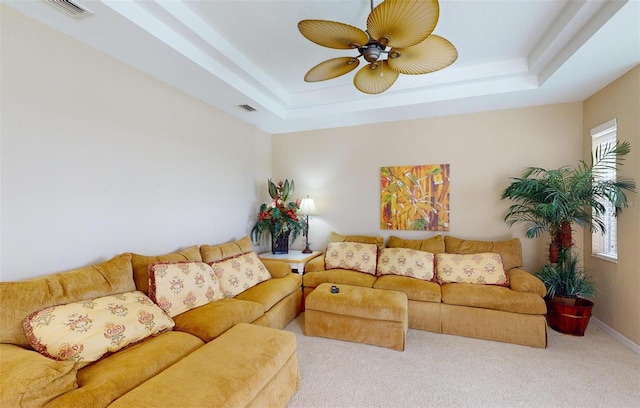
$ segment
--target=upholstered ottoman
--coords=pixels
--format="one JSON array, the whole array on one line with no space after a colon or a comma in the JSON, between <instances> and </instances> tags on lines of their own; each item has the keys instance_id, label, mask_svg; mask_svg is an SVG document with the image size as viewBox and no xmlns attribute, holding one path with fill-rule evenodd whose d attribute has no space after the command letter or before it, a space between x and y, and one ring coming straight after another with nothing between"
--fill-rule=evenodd
<instances>
[{"instance_id":1,"label":"upholstered ottoman","mask_svg":"<svg viewBox=\"0 0 640 408\"><path fill-rule=\"evenodd\" d=\"M306 297L305 326L305 335L310 336L323 337L369 344L385 347L400 351L404 350L408 325L408 302L406 294L400 292L345 285L333 285L339 288L339 293L331 293L332 283L323 283L318 286Z\"/></svg>"},{"instance_id":2,"label":"upholstered ottoman","mask_svg":"<svg viewBox=\"0 0 640 408\"><path fill-rule=\"evenodd\" d=\"M240 323L115 401L109 407L285 407L298 389L300 380L295 335L284 331L244 323ZM151 360L140 364L154 364Z\"/></svg>"}]
</instances>

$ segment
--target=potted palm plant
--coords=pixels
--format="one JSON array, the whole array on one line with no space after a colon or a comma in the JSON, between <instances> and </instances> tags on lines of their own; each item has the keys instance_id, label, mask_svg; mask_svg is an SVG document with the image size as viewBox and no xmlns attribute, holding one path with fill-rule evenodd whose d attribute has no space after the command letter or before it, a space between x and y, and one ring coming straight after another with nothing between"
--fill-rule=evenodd
<instances>
[{"instance_id":1,"label":"potted palm plant","mask_svg":"<svg viewBox=\"0 0 640 408\"><path fill-rule=\"evenodd\" d=\"M251 231L251 236L255 244L266 236L271 236L273 254L284 254L288 253L289 239L295 240L301 233L306 234L306 223L297 214L300 208L300 200L287 202L295 190L295 185L293 180L280 181L276 184L270 178L268 181L268 190L273 202L269 203L264 203L260 207L257 220Z\"/></svg>"},{"instance_id":2,"label":"potted palm plant","mask_svg":"<svg viewBox=\"0 0 640 408\"><path fill-rule=\"evenodd\" d=\"M579 267L577 257L573 252L573 223L595 232L605 232L606 227L603 220L606 210L604 202L611 203L617 214L629 204L624 191L634 191L636 186L633 180L625 178L612 180L602 177L606 172L619 166L630 151L629 142L601 145L593 151L590 164L582 161L574 169L567 166L556 169L533 167L526 168L521 178L516 178L503 192L501 198L516 201L508 209L505 219L508 226L521 222L527 225L526 234L527 238L536 238L545 233L550 233L548 257L549 263L541 268L537 273L547 288L548 321L551 327L563 333L583 335L593 304L587 297L594 297L595 287L590 276ZM574 329L575 324L568 324L568 328L558 323L557 315L581 317L582 323L578 329ZM558 304L576 308L569 310L558 310Z\"/></svg>"}]
</instances>

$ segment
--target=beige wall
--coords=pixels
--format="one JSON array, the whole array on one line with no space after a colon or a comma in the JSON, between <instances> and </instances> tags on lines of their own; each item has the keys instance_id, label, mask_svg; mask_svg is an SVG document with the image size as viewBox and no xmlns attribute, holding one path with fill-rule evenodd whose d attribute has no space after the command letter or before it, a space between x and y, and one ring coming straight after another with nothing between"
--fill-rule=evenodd
<instances>
[{"instance_id":1,"label":"beige wall","mask_svg":"<svg viewBox=\"0 0 640 408\"><path fill-rule=\"evenodd\" d=\"M149 76L1 5L1 110L1 257L0 280L16 280L88 265L126 251L148 254L158 254L193 244L224 242L247 235L261 196L259 192L271 168L269 135L206 105Z\"/></svg>"},{"instance_id":2,"label":"beige wall","mask_svg":"<svg viewBox=\"0 0 640 408\"><path fill-rule=\"evenodd\" d=\"M514 236L522 237L526 267L533 272L546 261L546 239L532 240L524 238L524 225L507 228L503 219L510 202L500 200L500 195L510 182L509 177L518 177L526 166L558 167L581 160L582 142L582 103L565 104L489 112L374 125L277 135L273 137L273 173L275 177L295 179L299 198L309 194L315 199L320 214L312 219L310 237L314 249L324 249L330 231L348 234L356 233L415 238L434 236L433 232L379 230L380 187L379 182L380 167L385 166L449 163L451 172L451 227L448 234L464 238L500 240ZM577 235L578 245L582 244L582 236Z\"/></svg>"},{"instance_id":3,"label":"beige wall","mask_svg":"<svg viewBox=\"0 0 640 408\"><path fill-rule=\"evenodd\" d=\"M599 292L595 298L594 316L635 343L640 345L640 196L636 193L627 194L631 206L623 211L618 220L618 262L615 263L585 255L585 267L596 279ZM631 144L631 153L619 169L619 175L633 178L638 184L640 180L640 65L636 67L591 97L584 101L584 154L587 161L590 156L590 149L591 142L590 129L613 118L617 118L617 134L619 140L628 140ZM585 232L585 254L591 254L591 235Z\"/></svg>"}]
</instances>

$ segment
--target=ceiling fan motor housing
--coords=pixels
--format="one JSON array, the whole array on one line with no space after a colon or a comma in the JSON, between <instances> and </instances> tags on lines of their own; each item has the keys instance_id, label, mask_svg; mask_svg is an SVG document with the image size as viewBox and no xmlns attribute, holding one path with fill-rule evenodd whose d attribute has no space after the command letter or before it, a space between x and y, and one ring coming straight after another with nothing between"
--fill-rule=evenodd
<instances>
[{"instance_id":1,"label":"ceiling fan motor housing","mask_svg":"<svg viewBox=\"0 0 640 408\"><path fill-rule=\"evenodd\" d=\"M381 46L376 42L370 42L360 50L362 54L366 61L372 63L378 60L380 56L383 51Z\"/></svg>"}]
</instances>

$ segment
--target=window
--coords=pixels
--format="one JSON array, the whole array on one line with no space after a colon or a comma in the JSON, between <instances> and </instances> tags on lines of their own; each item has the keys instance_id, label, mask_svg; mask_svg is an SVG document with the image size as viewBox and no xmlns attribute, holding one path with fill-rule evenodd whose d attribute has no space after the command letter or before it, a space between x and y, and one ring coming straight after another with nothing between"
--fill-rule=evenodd
<instances>
[{"instance_id":1,"label":"window","mask_svg":"<svg viewBox=\"0 0 640 408\"><path fill-rule=\"evenodd\" d=\"M598 232L592 232L592 255L609 260L617 261L617 219L615 216L615 209L613 205L607 201L602 202L607 211L602 219L605 224L606 233ZM617 123L615 118L592 129L591 128L592 146L592 152L599 146L613 144L617 143ZM616 169L612 169L607 171L598 178L602 179L616 179Z\"/></svg>"}]
</instances>

